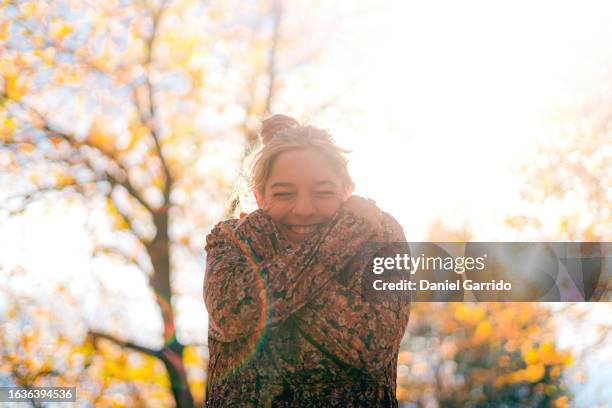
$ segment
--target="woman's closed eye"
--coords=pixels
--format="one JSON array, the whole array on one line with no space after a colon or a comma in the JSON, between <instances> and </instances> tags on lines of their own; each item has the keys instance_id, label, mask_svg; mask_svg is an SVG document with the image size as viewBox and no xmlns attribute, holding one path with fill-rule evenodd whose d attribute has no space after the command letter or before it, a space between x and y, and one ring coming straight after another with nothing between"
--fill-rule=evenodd
<instances>
[{"instance_id":1,"label":"woman's closed eye","mask_svg":"<svg viewBox=\"0 0 612 408\"><path fill-rule=\"evenodd\" d=\"M289 199L293 197L295 193L291 192L275 192L273 195L274 198L281 199Z\"/></svg>"},{"instance_id":2,"label":"woman's closed eye","mask_svg":"<svg viewBox=\"0 0 612 408\"><path fill-rule=\"evenodd\" d=\"M336 195L336 192L334 191L319 191L314 194L318 197L325 198L332 197Z\"/></svg>"}]
</instances>

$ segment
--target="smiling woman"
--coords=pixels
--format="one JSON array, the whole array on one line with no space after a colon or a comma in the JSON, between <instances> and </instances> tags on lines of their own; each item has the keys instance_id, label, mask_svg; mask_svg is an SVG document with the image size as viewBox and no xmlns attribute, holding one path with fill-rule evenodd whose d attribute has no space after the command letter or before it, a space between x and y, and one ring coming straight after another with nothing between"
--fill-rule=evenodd
<instances>
[{"instance_id":1,"label":"smiling woman","mask_svg":"<svg viewBox=\"0 0 612 408\"><path fill-rule=\"evenodd\" d=\"M354 186L348 171L344 151L335 145L327 132L310 126L302 126L290 117L277 115L263 122L262 139L264 144L257 153L253 168L251 184L259 209L238 220L232 219L217 224L206 240L207 264L204 286L204 297L209 316L209 363L206 406L303 407L396 407L396 372L398 348L408 321L409 303L403 298L391 296L382 300L372 301L361 296L365 266L358 255L368 242L394 242L406 240L402 230L393 217L380 211L372 201L351 195Z\"/></svg>"},{"instance_id":2,"label":"smiling woman","mask_svg":"<svg viewBox=\"0 0 612 408\"><path fill-rule=\"evenodd\" d=\"M264 122L264 140L268 140L266 148L261 150L253 169L252 187L259 208L269 214L281 234L294 244L298 244L305 238L313 234L330 221L341 205L352 193L353 183L346 169L346 161L342 155L344 151L331 143L328 135L323 131L310 127L290 127L298 123L289 117L278 115ZM273 138L268 136L270 124L274 130L286 123L287 129L281 131Z\"/></svg>"}]
</instances>

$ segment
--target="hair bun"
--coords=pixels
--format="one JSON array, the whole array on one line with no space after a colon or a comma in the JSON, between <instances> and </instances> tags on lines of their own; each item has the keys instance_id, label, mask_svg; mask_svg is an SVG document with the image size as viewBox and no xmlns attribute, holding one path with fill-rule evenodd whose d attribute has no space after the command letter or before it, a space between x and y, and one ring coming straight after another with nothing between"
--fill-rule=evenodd
<instances>
[{"instance_id":1,"label":"hair bun","mask_svg":"<svg viewBox=\"0 0 612 408\"><path fill-rule=\"evenodd\" d=\"M280 114L276 114L262 121L262 128L261 132L262 142L264 145L270 142L273 138L276 133L280 131L285 129L299 126L299 122L293 118L289 116Z\"/></svg>"}]
</instances>

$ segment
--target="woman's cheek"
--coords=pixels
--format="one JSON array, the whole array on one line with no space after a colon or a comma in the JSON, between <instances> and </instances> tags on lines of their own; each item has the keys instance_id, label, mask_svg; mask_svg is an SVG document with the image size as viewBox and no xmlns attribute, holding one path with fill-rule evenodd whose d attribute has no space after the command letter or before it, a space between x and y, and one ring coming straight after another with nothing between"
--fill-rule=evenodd
<instances>
[{"instance_id":1,"label":"woman's cheek","mask_svg":"<svg viewBox=\"0 0 612 408\"><path fill-rule=\"evenodd\" d=\"M267 202L267 204L264 209L274 220L278 220L283 217L286 212L287 205L281 201L272 199Z\"/></svg>"},{"instance_id":2,"label":"woman's cheek","mask_svg":"<svg viewBox=\"0 0 612 408\"><path fill-rule=\"evenodd\" d=\"M347 201L342 197L335 197L331 204L330 205L329 211L333 214L335 214L340 208L344 202L345 201Z\"/></svg>"}]
</instances>

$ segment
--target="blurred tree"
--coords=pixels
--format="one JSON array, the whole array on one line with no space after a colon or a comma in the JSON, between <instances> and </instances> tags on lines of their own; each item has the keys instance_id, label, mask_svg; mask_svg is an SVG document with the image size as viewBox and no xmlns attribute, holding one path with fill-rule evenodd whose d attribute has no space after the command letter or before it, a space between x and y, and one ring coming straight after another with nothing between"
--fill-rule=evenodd
<instances>
[{"instance_id":1,"label":"blurred tree","mask_svg":"<svg viewBox=\"0 0 612 408\"><path fill-rule=\"evenodd\" d=\"M155 350L127 340L129 333L119 338L92 330L90 338L111 341L121 347L136 350L161 361L166 368L174 400L179 407L194 406L185 368L186 349L176 333L176 272L190 262L202 265L203 232L225 211L227 197L245 151L249 152L256 140L259 120L269 111L278 93L282 71L300 65L317 54L316 47L303 54L299 47L312 41L302 33L286 31L281 42L282 0L256 2L179 0L89 1L58 0L46 2L15 0L0 4L0 165L3 171L4 194L5 216L18 215L32 202L53 194L61 199L77 199L89 204L92 211L103 205L114 234L108 236L98 219L91 226L96 244L94 255L116 256L146 273L163 322L163 345ZM280 70L279 55L282 51L288 54Z\"/></svg>"},{"instance_id":2,"label":"blurred tree","mask_svg":"<svg viewBox=\"0 0 612 408\"><path fill-rule=\"evenodd\" d=\"M593 89L582 86L566 103L551 110L550 119L550 131L539 138L533 156L527 157L518 169L524 178L522 194L530 209L522 213L509 214L505 222L529 240L608 242L612 240L612 102L610 91L612 84L608 68L602 71L608 77L588 78L597 86ZM604 259L602 274L594 291L608 296L600 299L602 303L567 303L556 309L555 319L570 331L582 333L587 340L571 346L575 362L574 380L581 383L587 380L589 360L596 361L598 353L609 351L612 337L612 320L596 317L612 315L609 295L611 275L609 265ZM610 245L602 246L603 255L610 259ZM596 378L591 387L598 386ZM593 377L599 376L592 371Z\"/></svg>"},{"instance_id":3,"label":"blurred tree","mask_svg":"<svg viewBox=\"0 0 612 408\"><path fill-rule=\"evenodd\" d=\"M422 406L430 406L432 402L444 407L526 406L533 407L568 406L569 399L565 381L561 376L562 372L572 361L571 353L559 351L554 344L554 331L549 328L551 322L547 310L534 303L416 303L413 310L408 334L404 340L399 357L398 378L398 399Z\"/></svg>"},{"instance_id":4,"label":"blurred tree","mask_svg":"<svg viewBox=\"0 0 612 408\"><path fill-rule=\"evenodd\" d=\"M69 321L71 315L79 312L79 302L61 287L47 287L28 292L16 292L9 287L0 288L0 293L7 307L0 315L0 345L0 380L7 385L3 375L9 374L9 383L25 388L36 387L72 387L77 385L77 403L81 405L89 403L95 406L140 407L153 405L167 406L172 404L172 395L169 391L169 383L165 368L158 359L117 345L115 341L107 341L88 336L79 336L80 326L77 330L67 331L65 325L75 325L75 321ZM26 271L18 269L9 272L10 277L25 276ZM52 291L55 295L53 300L45 300L44 291ZM32 405L41 406L38 402L31 400Z\"/></svg>"},{"instance_id":5,"label":"blurred tree","mask_svg":"<svg viewBox=\"0 0 612 408\"><path fill-rule=\"evenodd\" d=\"M538 141L534 157L529 157L518 170L524 175L525 182L522 193L526 201L536 207L539 215L544 210L554 215L555 226L549 226L539 217L528 214L512 214L506 219L509 225L520 230L535 229L540 239L579 241L594 241L609 242L612 238L612 104L607 90L610 86L609 80L607 84L581 103L576 102L556 109L550 118L551 131L549 135L543 135Z\"/></svg>"},{"instance_id":6,"label":"blurred tree","mask_svg":"<svg viewBox=\"0 0 612 408\"><path fill-rule=\"evenodd\" d=\"M398 364L398 400L418 406L471 407L495 406L564 407L569 403L568 390L561 374L572 362L571 353L559 351L554 342L555 331L549 310L536 303L430 303L421 302L413 304L408 330L402 342ZM425 240L433 242L469 242L472 235L469 224L451 228L440 218L431 224Z\"/></svg>"}]
</instances>

